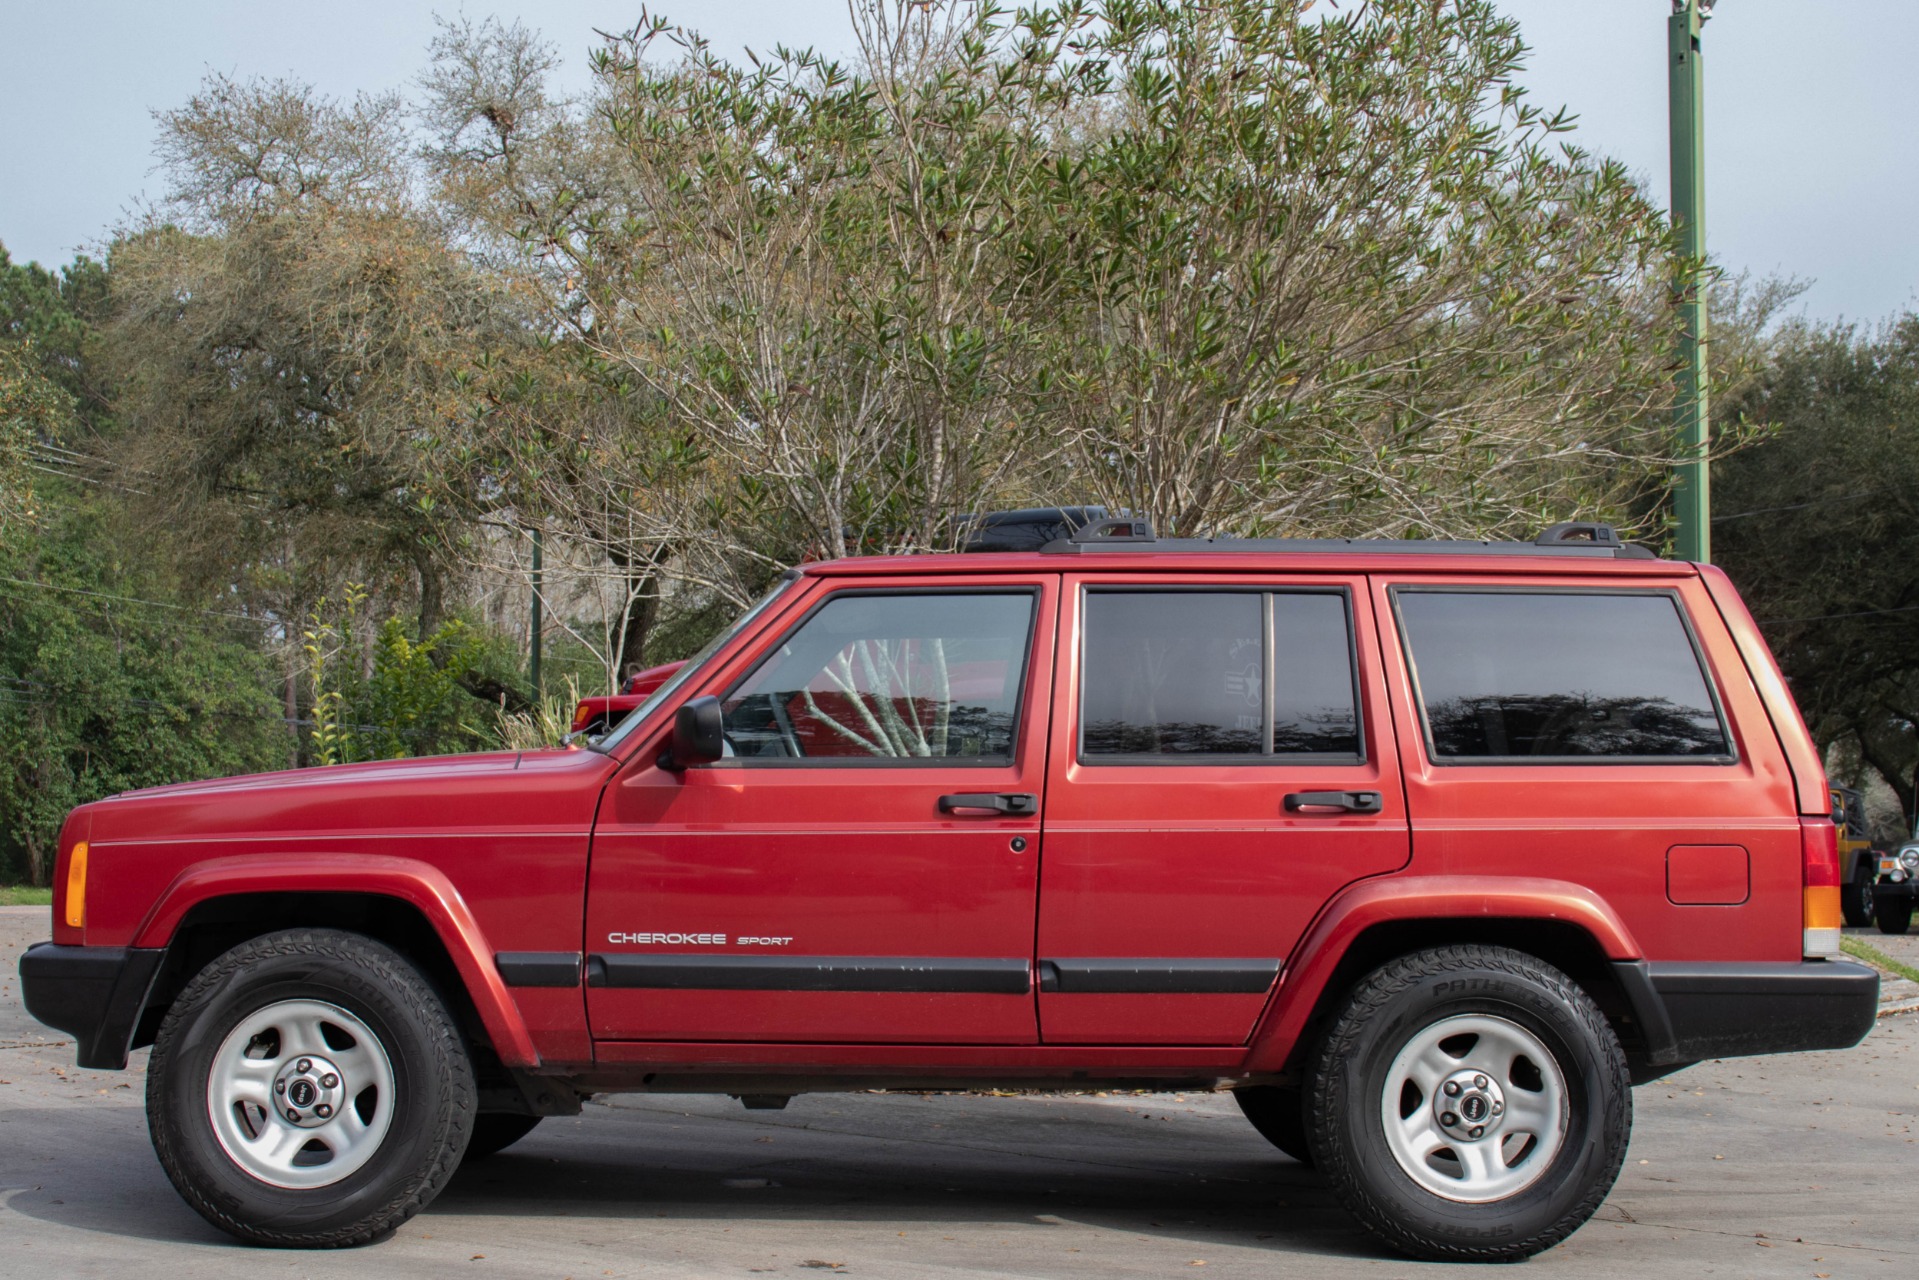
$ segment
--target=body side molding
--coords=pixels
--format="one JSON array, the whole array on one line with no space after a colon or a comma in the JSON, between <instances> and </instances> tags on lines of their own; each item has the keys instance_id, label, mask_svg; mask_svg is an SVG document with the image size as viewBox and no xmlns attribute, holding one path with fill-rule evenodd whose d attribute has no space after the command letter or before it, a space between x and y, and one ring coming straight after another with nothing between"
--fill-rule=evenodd
<instances>
[{"instance_id":1,"label":"body side molding","mask_svg":"<svg viewBox=\"0 0 1919 1280\"><path fill-rule=\"evenodd\" d=\"M582 984L582 954L575 952L501 952L494 955L494 964L509 987L576 988Z\"/></svg>"},{"instance_id":2,"label":"body side molding","mask_svg":"<svg viewBox=\"0 0 1919 1280\"><path fill-rule=\"evenodd\" d=\"M1077 994L1258 994L1268 991L1281 968L1281 960L1252 958L1102 958L1046 959L1039 963L1041 992Z\"/></svg>"},{"instance_id":3,"label":"body side molding","mask_svg":"<svg viewBox=\"0 0 1919 1280\"><path fill-rule=\"evenodd\" d=\"M750 990L999 994L1024 995L1031 991L1029 962L1022 958L640 954L594 954L588 958L587 983L591 987L676 990Z\"/></svg>"}]
</instances>

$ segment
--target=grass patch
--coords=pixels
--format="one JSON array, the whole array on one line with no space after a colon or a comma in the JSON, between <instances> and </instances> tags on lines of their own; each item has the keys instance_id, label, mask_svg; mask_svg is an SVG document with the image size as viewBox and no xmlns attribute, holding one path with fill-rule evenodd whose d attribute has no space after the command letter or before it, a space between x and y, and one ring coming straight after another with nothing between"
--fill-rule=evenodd
<instances>
[{"instance_id":1,"label":"grass patch","mask_svg":"<svg viewBox=\"0 0 1919 1280\"><path fill-rule=\"evenodd\" d=\"M1854 937L1842 937L1842 948L1845 953L1881 969L1919 984L1919 969L1898 960Z\"/></svg>"},{"instance_id":2,"label":"grass patch","mask_svg":"<svg viewBox=\"0 0 1919 1280\"><path fill-rule=\"evenodd\" d=\"M23 905L50 906L52 901L52 888L0 885L0 906L14 906Z\"/></svg>"}]
</instances>

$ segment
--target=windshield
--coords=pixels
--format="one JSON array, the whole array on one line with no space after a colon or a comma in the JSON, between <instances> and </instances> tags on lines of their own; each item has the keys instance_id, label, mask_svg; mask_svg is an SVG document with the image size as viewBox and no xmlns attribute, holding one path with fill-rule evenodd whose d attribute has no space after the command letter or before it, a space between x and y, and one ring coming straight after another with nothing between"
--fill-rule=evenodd
<instances>
[{"instance_id":1,"label":"windshield","mask_svg":"<svg viewBox=\"0 0 1919 1280\"><path fill-rule=\"evenodd\" d=\"M603 735L588 740L588 748L605 752L614 748L644 722L656 707L671 697L690 680L700 673L715 653L760 615L800 577L798 570L789 570L769 593L713 638L687 661L678 671Z\"/></svg>"}]
</instances>

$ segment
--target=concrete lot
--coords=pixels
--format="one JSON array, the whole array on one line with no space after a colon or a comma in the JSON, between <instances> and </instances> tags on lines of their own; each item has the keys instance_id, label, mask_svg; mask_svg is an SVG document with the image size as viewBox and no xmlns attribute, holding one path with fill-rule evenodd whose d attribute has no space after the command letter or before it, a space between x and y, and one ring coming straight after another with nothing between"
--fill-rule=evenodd
<instances>
[{"instance_id":1,"label":"concrete lot","mask_svg":"<svg viewBox=\"0 0 1919 1280\"><path fill-rule=\"evenodd\" d=\"M826 1095L798 1098L785 1113L748 1113L726 1098L623 1097L545 1126L507 1153L463 1170L436 1204L385 1243L349 1253L283 1253L240 1248L209 1228L176 1197L150 1152L141 1105L145 1052L125 1074L77 1071L69 1042L26 1018L17 995L17 955L48 931L46 908L0 909L0 1277L183 1275L218 1277L689 1277L861 1275L874 1277L1423 1276L1474 1269L1412 1264L1374 1248L1309 1172L1266 1146L1227 1099L1193 1094L1088 1098ZM1704 1064L1637 1091L1638 1121L1624 1175L1596 1219L1565 1244L1527 1265L1532 1276L1912 1276L1919 1267L1919 1132L1919 1014L1884 1018L1865 1043L1850 1052Z\"/></svg>"}]
</instances>

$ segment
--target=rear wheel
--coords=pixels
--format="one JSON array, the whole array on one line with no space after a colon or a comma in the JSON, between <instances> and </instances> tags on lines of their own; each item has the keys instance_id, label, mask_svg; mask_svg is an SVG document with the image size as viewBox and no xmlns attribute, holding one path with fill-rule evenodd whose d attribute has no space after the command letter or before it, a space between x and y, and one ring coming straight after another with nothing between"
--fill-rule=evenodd
<instances>
[{"instance_id":1,"label":"rear wheel","mask_svg":"<svg viewBox=\"0 0 1919 1280\"><path fill-rule=\"evenodd\" d=\"M486 1158L514 1144L531 1132L540 1122L541 1116L489 1112L479 1114L476 1118L464 1158L469 1161Z\"/></svg>"},{"instance_id":2,"label":"rear wheel","mask_svg":"<svg viewBox=\"0 0 1919 1280\"><path fill-rule=\"evenodd\" d=\"M1297 1161L1308 1166L1313 1164L1303 1114L1304 1101L1300 1090L1275 1086L1251 1086L1234 1089L1233 1095L1242 1112L1260 1134L1282 1152Z\"/></svg>"},{"instance_id":3,"label":"rear wheel","mask_svg":"<svg viewBox=\"0 0 1919 1280\"><path fill-rule=\"evenodd\" d=\"M1881 893L1875 895L1873 904L1874 922L1881 933L1891 935L1903 935L1909 931L1913 914L1913 898L1906 896L1895 897Z\"/></svg>"},{"instance_id":4,"label":"rear wheel","mask_svg":"<svg viewBox=\"0 0 1919 1280\"><path fill-rule=\"evenodd\" d=\"M1557 1243L1589 1219L1618 1175L1629 1135L1631 1107L1627 1063L1616 1037L1591 999L1568 976L1530 955L1497 947L1457 946L1419 952L1388 963L1360 981L1314 1056L1304 1112L1312 1150L1333 1189L1364 1226L1394 1247L1420 1259L1496 1261L1525 1258Z\"/></svg>"},{"instance_id":5,"label":"rear wheel","mask_svg":"<svg viewBox=\"0 0 1919 1280\"><path fill-rule=\"evenodd\" d=\"M149 1068L147 1103L151 1139L163 1168L184 1199L214 1225L251 1244L333 1248L366 1243L396 1228L434 1198L457 1167L472 1127L476 1087L459 1028L422 974L392 948L357 934L317 929L276 932L241 944L210 964L188 984L161 1024Z\"/></svg>"}]
</instances>

